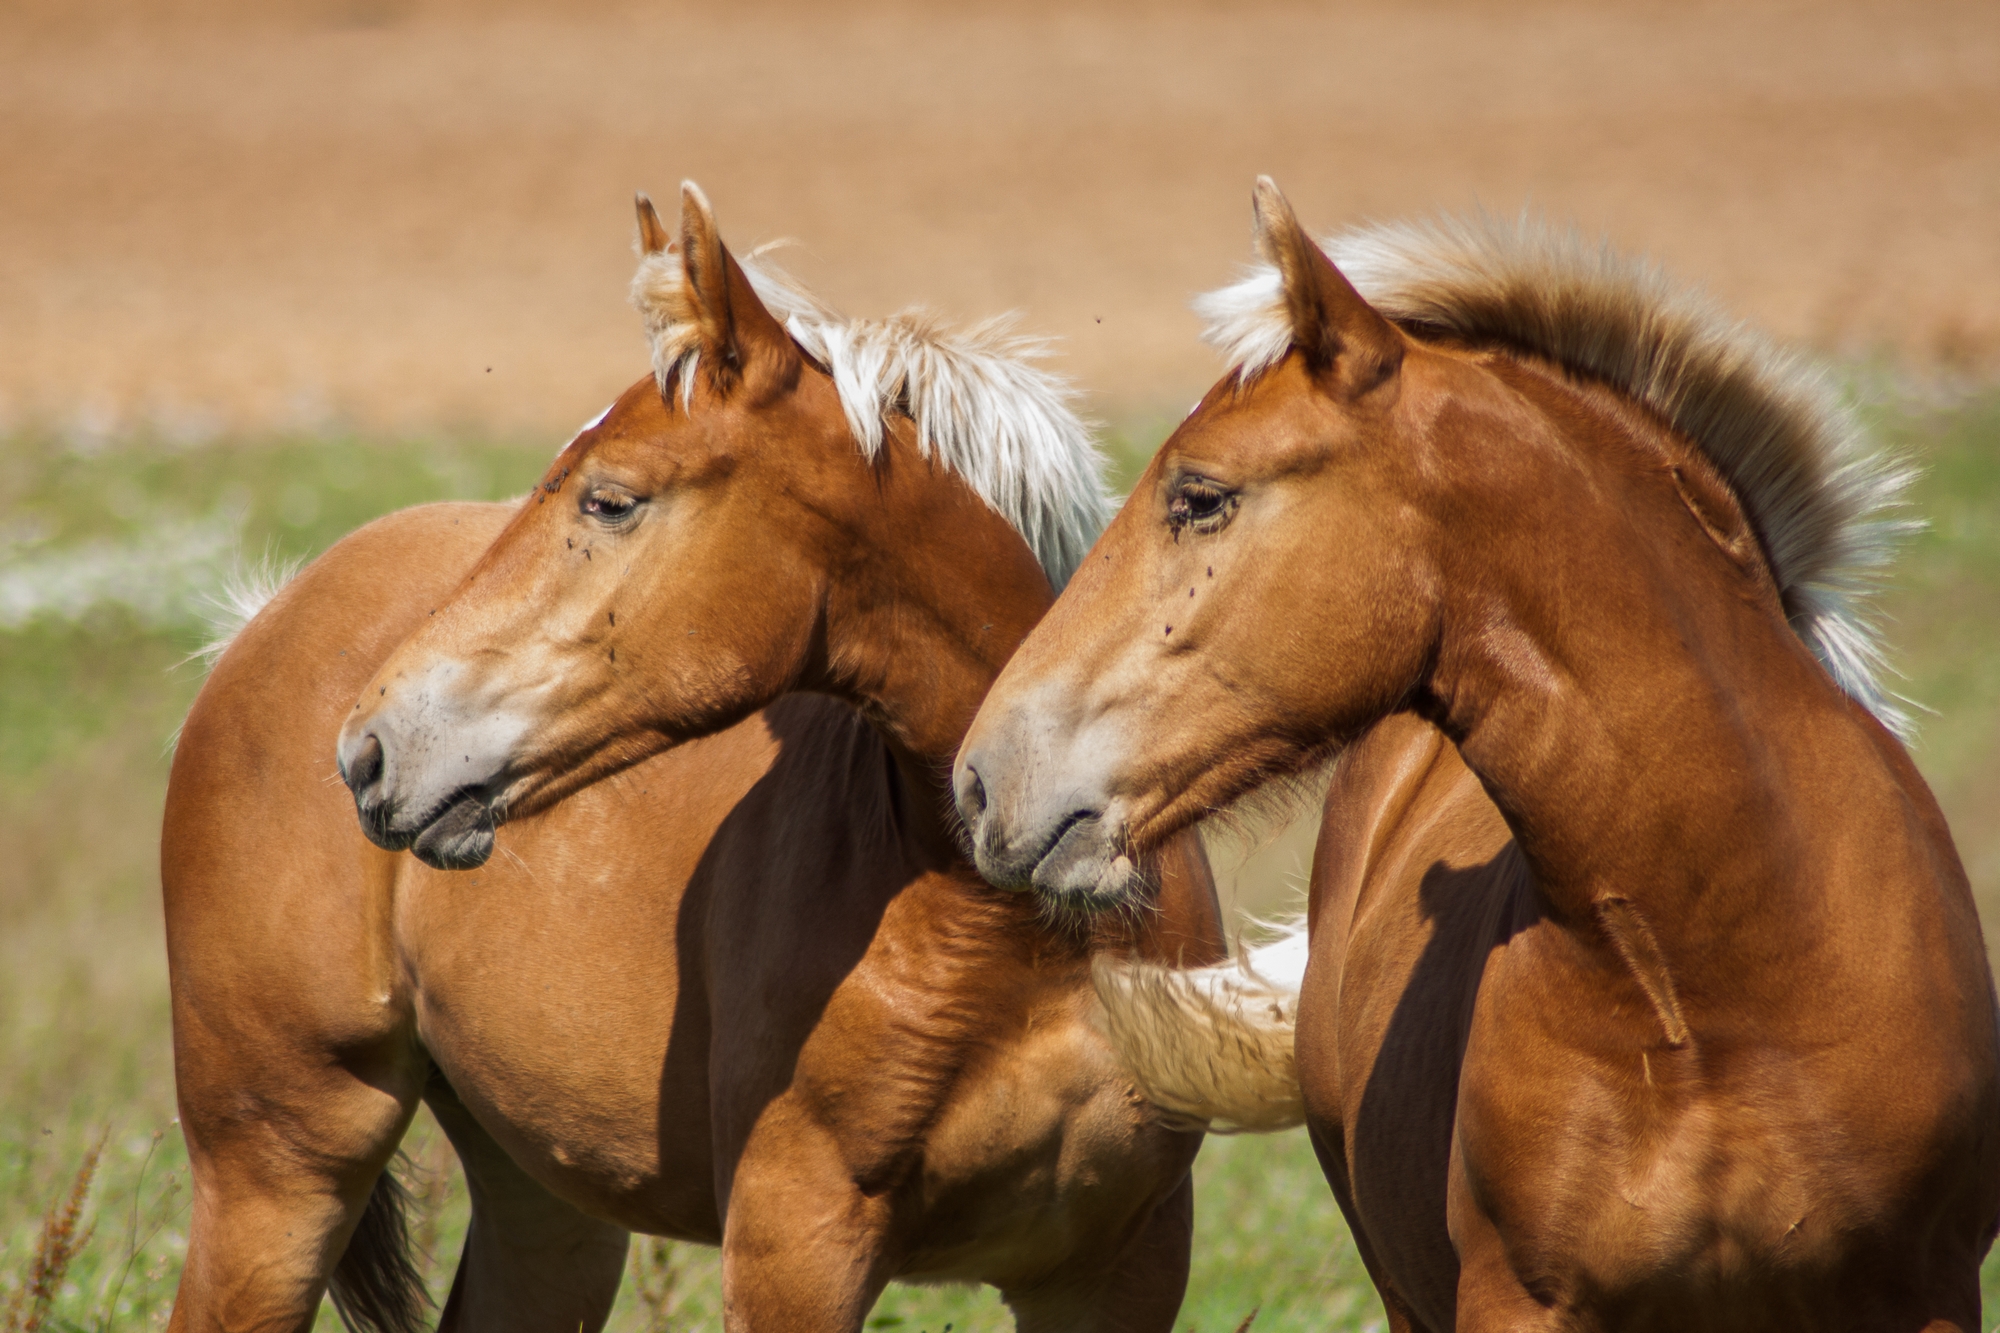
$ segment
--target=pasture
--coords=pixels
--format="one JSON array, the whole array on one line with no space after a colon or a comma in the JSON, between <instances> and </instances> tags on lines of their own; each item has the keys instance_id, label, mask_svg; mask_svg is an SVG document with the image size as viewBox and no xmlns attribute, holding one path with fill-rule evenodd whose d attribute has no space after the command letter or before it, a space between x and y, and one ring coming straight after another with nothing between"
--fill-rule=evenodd
<instances>
[{"instance_id":1,"label":"pasture","mask_svg":"<svg viewBox=\"0 0 2000 1333\"><path fill-rule=\"evenodd\" d=\"M0 1079L0 1328L36 1314L36 1249L52 1236L72 1253L46 1291L48 1329L153 1328L164 1322L185 1241L186 1162L175 1127L155 855L170 737L200 681L201 608L245 561L306 558L372 515L425 499L520 494L542 467L550 444L497 444L475 436L242 438L190 447L139 434L105 439L17 433L0 439ZM2000 907L2000 405L2000 393L1924 392L1856 379L1877 427L1926 466L1914 508L1931 526L1910 545L1885 600L1904 694L1926 707L1916 754L1943 802L1989 922ZM1258 1310L1254 1329L1365 1328L1381 1314L1302 1135L1210 1140L1199 1162L1194 1273L1180 1326L1227 1331ZM612 1328L714 1327L720 1313L714 1252L638 1240ZM416 1239L441 1299L463 1231L466 1201L441 1134L420 1118L402 1171L421 1203ZM1226 891L1245 914L1282 908L1293 894L1310 836L1294 829L1215 848ZM893 1286L869 1320L874 1329L1006 1328L1006 1315L986 1293ZM1163 420L1133 419L1112 436L1122 485L1167 429ZM96 1167L65 1232L62 1208L93 1153ZM2000 1266L1987 1265L1988 1319L2000 1294Z\"/></svg>"}]
</instances>

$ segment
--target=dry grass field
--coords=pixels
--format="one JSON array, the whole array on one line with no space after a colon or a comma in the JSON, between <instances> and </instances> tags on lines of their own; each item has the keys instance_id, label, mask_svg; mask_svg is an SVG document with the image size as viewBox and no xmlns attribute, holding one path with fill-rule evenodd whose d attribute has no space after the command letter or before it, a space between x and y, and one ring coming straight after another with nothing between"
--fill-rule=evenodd
<instances>
[{"instance_id":1,"label":"dry grass field","mask_svg":"<svg viewBox=\"0 0 2000 1333\"><path fill-rule=\"evenodd\" d=\"M630 190L702 180L734 242L799 237L789 263L857 314L923 301L960 320L1010 308L1047 333L1109 430L1123 477L1217 372L1184 305L1246 258L1249 179L1268 170L1316 226L1446 208L1535 209L1654 256L1763 326L1832 359L1880 429L1929 467L1914 504L1931 525L1901 564L1888 602L1905 693L1930 708L1915 751L1945 806L1990 922L2000 907L2000 58L2000 7L1949 3L1134 5L617 5L599 0L0 0L0 1330L35 1313L35 1249L95 1144L102 1153L75 1215L74 1258L47 1288L46 1329L135 1330L163 1323L184 1242L185 1160L174 1125L154 853L168 740L195 688L201 602L242 558L309 555L374 513L432 497L518 494L567 432L646 368L629 309ZM1380 1314L1302 1140L1213 1140L1201 1158L1198 1263L1182 1325L1225 1332L1258 1307L1257 1330L1366 1327ZM711 1253L641 1245L615 1328L716 1327ZM463 1224L464 1200L440 1138L420 1123L406 1171L427 1207L419 1235L441 1292ZM1225 853L1231 898L1250 911L1283 905L1311 843L1297 828ZM892 1288L870 1325L913 1332L1006 1326L989 1297Z\"/></svg>"}]
</instances>

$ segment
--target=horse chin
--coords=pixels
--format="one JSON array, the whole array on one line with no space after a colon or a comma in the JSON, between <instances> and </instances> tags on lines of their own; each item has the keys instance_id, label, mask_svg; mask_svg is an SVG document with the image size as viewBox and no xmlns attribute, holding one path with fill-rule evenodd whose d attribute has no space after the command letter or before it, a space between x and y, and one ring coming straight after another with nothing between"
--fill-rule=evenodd
<instances>
[{"instance_id":1,"label":"horse chin","mask_svg":"<svg viewBox=\"0 0 2000 1333\"><path fill-rule=\"evenodd\" d=\"M494 850L497 822L491 805L478 794L467 792L458 796L420 830L409 844L409 850L424 864L438 870L465 870L477 868L488 860Z\"/></svg>"},{"instance_id":2,"label":"horse chin","mask_svg":"<svg viewBox=\"0 0 2000 1333\"><path fill-rule=\"evenodd\" d=\"M1139 902L1144 883L1135 870L1126 875L1114 873L1101 882L1082 889L1056 891L1034 890L1035 895L1046 910L1055 915L1085 917L1121 911Z\"/></svg>"},{"instance_id":3,"label":"horse chin","mask_svg":"<svg viewBox=\"0 0 2000 1333\"><path fill-rule=\"evenodd\" d=\"M1030 886L1039 897L1064 910L1099 911L1127 904L1143 887L1143 879L1131 857L1118 850L1117 842L1097 819L1079 821L1065 833L1034 868Z\"/></svg>"}]
</instances>

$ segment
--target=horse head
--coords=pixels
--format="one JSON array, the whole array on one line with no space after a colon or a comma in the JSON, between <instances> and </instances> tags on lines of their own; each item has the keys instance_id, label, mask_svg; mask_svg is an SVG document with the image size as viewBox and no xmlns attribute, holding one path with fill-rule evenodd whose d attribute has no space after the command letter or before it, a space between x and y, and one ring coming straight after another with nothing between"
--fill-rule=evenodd
<instances>
[{"instance_id":1,"label":"horse head","mask_svg":"<svg viewBox=\"0 0 2000 1333\"><path fill-rule=\"evenodd\" d=\"M728 727L793 688L850 698L907 750L942 762L955 747L985 685L1052 596L1034 551L906 414L884 426L883 415L921 385L887 386L887 405L835 381L869 331L835 323L800 290L746 268L722 242L706 198L684 184L680 236L671 240L649 201L639 198L641 264L633 292L653 340L655 374L634 385L561 451L529 499L449 600L382 666L343 726L336 754L369 838L446 869L476 866L492 852L495 827L674 744ZM758 282L813 346L803 346L758 291ZM909 330L882 321L875 342Z\"/></svg>"},{"instance_id":2,"label":"horse head","mask_svg":"<svg viewBox=\"0 0 2000 1333\"><path fill-rule=\"evenodd\" d=\"M1117 900L1130 890L1136 854L1272 778L1308 766L1334 736L1349 733L1409 691L1420 674L1431 632L1420 526L1400 495L1422 480L1425 454L1408 439L1405 335L1368 305L1300 226L1279 190L1265 178L1255 192L1256 242L1275 270L1289 318L1281 337L1213 387L1163 446L1056 606L1002 674L966 741L955 770L959 805L986 877L1080 902ZM1335 660L1344 679L1329 690Z\"/></svg>"}]
</instances>

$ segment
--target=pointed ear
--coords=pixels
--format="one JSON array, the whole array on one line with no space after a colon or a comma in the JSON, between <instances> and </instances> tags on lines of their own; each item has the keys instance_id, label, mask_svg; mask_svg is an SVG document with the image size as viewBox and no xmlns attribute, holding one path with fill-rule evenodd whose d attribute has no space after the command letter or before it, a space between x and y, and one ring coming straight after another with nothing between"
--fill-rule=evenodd
<instances>
[{"instance_id":1,"label":"pointed ear","mask_svg":"<svg viewBox=\"0 0 2000 1333\"><path fill-rule=\"evenodd\" d=\"M1253 194L1256 241L1259 252L1278 269L1292 329L1292 344L1318 373L1330 375L1347 393L1363 393L1396 373L1403 355L1403 335L1366 302L1299 223L1284 195L1267 175L1257 179Z\"/></svg>"},{"instance_id":2,"label":"pointed ear","mask_svg":"<svg viewBox=\"0 0 2000 1333\"><path fill-rule=\"evenodd\" d=\"M635 193L635 206L637 214L640 254L644 257L664 252L671 248L672 240L648 195L641 191Z\"/></svg>"},{"instance_id":3,"label":"pointed ear","mask_svg":"<svg viewBox=\"0 0 2000 1333\"><path fill-rule=\"evenodd\" d=\"M726 390L741 378L764 382L794 376L802 363L789 335L757 295L746 274L722 242L706 195L691 181L682 182L681 252L687 291L701 342L701 361L716 379L717 387Z\"/></svg>"}]
</instances>

